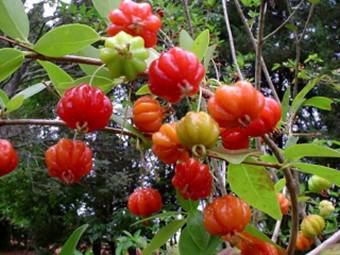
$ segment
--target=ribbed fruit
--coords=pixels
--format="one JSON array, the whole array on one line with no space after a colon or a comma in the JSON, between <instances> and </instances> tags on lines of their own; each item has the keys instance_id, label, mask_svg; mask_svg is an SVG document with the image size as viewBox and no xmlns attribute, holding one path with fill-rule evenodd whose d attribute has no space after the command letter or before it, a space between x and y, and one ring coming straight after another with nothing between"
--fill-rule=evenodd
<instances>
[{"instance_id":1,"label":"ribbed fruit","mask_svg":"<svg viewBox=\"0 0 340 255\"><path fill-rule=\"evenodd\" d=\"M4 139L0 139L0 177L10 173L11 172L17 167L18 163L18 156L16 151L12 145L9 141Z\"/></svg>"},{"instance_id":2,"label":"ribbed fruit","mask_svg":"<svg viewBox=\"0 0 340 255\"><path fill-rule=\"evenodd\" d=\"M158 212L162 207L163 205L162 201L161 196L158 190L151 188L138 188L129 196L128 201L128 208L131 213L137 216L143 217L147 217L154 213Z\"/></svg>"},{"instance_id":3,"label":"ribbed fruit","mask_svg":"<svg viewBox=\"0 0 340 255\"><path fill-rule=\"evenodd\" d=\"M304 218L301 224L301 230L305 236L310 237L315 237L322 233L325 227L325 221L321 216L317 215L313 214L315 215L309 215Z\"/></svg>"}]
</instances>

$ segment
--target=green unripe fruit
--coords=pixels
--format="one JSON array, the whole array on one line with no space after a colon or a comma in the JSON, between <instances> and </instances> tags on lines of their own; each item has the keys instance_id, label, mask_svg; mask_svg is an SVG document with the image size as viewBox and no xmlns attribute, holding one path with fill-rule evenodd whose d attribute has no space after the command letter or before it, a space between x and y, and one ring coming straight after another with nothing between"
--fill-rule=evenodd
<instances>
[{"instance_id":1,"label":"green unripe fruit","mask_svg":"<svg viewBox=\"0 0 340 255\"><path fill-rule=\"evenodd\" d=\"M308 181L308 186L309 190L313 192L318 193L323 190L326 189L330 188L332 184L328 180L318 176L317 175L313 175Z\"/></svg>"},{"instance_id":2,"label":"green unripe fruit","mask_svg":"<svg viewBox=\"0 0 340 255\"><path fill-rule=\"evenodd\" d=\"M217 141L219 134L219 127L215 120L208 114L204 112L188 112L178 123L176 127L176 132L181 144L187 147L187 148L191 148L196 145L202 145L206 147L206 148L210 148L214 146Z\"/></svg>"},{"instance_id":3,"label":"green unripe fruit","mask_svg":"<svg viewBox=\"0 0 340 255\"><path fill-rule=\"evenodd\" d=\"M324 230L325 226L325 221L321 216L317 215L308 215L308 216L304 218L301 224L301 230L305 236L310 237L315 237L319 235Z\"/></svg>"},{"instance_id":4,"label":"green unripe fruit","mask_svg":"<svg viewBox=\"0 0 340 255\"><path fill-rule=\"evenodd\" d=\"M125 76L129 80L134 80L138 74L144 72L147 66L145 61L149 55L148 51L144 47L144 42L143 38L138 36L134 37L122 31L115 36L106 39L105 41L104 48L100 49L100 58L107 66L111 74L111 78L117 78L121 76Z\"/></svg>"},{"instance_id":5,"label":"green unripe fruit","mask_svg":"<svg viewBox=\"0 0 340 255\"><path fill-rule=\"evenodd\" d=\"M334 207L333 203L327 200L324 200L320 202L319 206L320 214L322 217L326 217L330 215L335 211L335 207Z\"/></svg>"}]
</instances>

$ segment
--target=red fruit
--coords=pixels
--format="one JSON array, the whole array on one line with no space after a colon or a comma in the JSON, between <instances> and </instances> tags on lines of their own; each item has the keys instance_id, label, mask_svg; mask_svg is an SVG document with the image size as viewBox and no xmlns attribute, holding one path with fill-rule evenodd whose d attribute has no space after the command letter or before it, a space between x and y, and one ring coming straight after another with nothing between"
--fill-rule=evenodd
<instances>
[{"instance_id":1,"label":"red fruit","mask_svg":"<svg viewBox=\"0 0 340 255\"><path fill-rule=\"evenodd\" d=\"M167 164L176 163L177 160L185 161L189 159L188 151L181 145L178 139L176 131L176 123L168 123L162 125L158 132L154 133L152 136L152 144L153 142L152 149L153 153L162 161Z\"/></svg>"},{"instance_id":2,"label":"red fruit","mask_svg":"<svg viewBox=\"0 0 340 255\"><path fill-rule=\"evenodd\" d=\"M257 91L249 82L244 81L240 81L231 86L224 85L217 88L215 95L209 99L208 104L208 110L211 116L219 123L220 127L228 128L239 127L243 127L249 124L250 122L258 117L264 106L264 97L261 92Z\"/></svg>"},{"instance_id":3,"label":"red fruit","mask_svg":"<svg viewBox=\"0 0 340 255\"><path fill-rule=\"evenodd\" d=\"M171 103L175 103L181 100L185 96L191 96L198 92L200 84L205 74L205 71L203 66L194 54L177 47L175 47L160 55L160 57L152 62L149 69L149 87L152 93L165 99Z\"/></svg>"},{"instance_id":4,"label":"red fruit","mask_svg":"<svg viewBox=\"0 0 340 255\"><path fill-rule=\"evenodd\" d=\"M217 235L221 236L229 234L233 234L237 232L242 232L246 226L249 222L251 217L251 211L249 206L245 202L238 198L231 195L225 195L225 196L217 198L211 203L206 206L204 210L204 224L205 228L209 233L213 235Z\"/></svg>"},{"instance_id":5,"label":"red fruit","mask_svg":"<svg viewBox=\"0 0 340 255\"><path fill-rule=\"evenodd\" d=\"M225 129L221 132L221 136L224 148L232 150L247 149L249 146L249 138L244 129L238 128L234 128L232 129Z\"/></svg>"},{"instance_id":6,"label":"red fruit","mask_svg":"<svg viewBox=\"0 0 340 255\"><path fill-rule=\"evenodd\" d=\"M261 240L250 235L250 234L244 232L240 235L242 235L242 239L240 243L239 243L237 247L241 250L241 255L279 255L279 253L276 247L275 246Z\"/></svg>"},{"instance_id":7,"label":"red fruit","mask_svg":"<svg viewBox=\"0 0 340 255\"><path fill-rule=\"evenodd\" d=\"M212 188L212 176L209 169L208 165L204 164L193 158L191 158L187 161L183 162L176 165L175 175L172 179L172 183L174 187L176 187L183 198L188 199L196 200L201 199L208 197L211 192Z\"/></svg>"},{"instance_id":8,"label":"red fruit","mask_svg":"<svg viewBox=\"0 0 340 255\"><path fill-rule=\"evenodd\" d=\"M313 238L310 238L306 236L300 231L298 234L296 244L296 249L300 251L305 251L311 248L315 241Z\"/></svg>"},{"instance_id":9,"label":"red fruit","mask_svg":"<svg viewBox=\"0 0 340 255\"><path fill-rule=\"evenodd\" d=\"M128 208L131 213L137 216L143 217L147 217L154 213L159 211L162 207L163 205L160 193L155 189L151 188L138 188L129 196L128 201Z\"/></svg>"},{"instance_id":10,"label":"red fruit","mask_svg":"<svg viewBox=\"0 0 340 255\"><path fill-rule=\"evenodd\" d=\"M283 215L287 215L289 210L290 202L282 193L277 193L277 197L280 207L281 211Z\"/></svg>"},{"instance_id":11,"label":"red fruit","mask_svg":"<svg viewBox=\"0 0 340 255\"><path fill-rule=\"evenodd\" d=\"M130 0L124 0L119 5L118 9L114 10L110 13L108 18L111 20L112 24L108 27L107 31L110 36L114 36L120 32L123 31L133 36L139 36L143 38L145 43L145 47L152 47L156 45L157 41L157 33L161 26L161 21L159 17L152 14L152 8L150 4L146 3L137 3Z\"/></svg>"},{"instance_id":12,"label":"red fruit","mask_svg":"<svg viewBox=\"0 0 340 255\"><path fill-rule=\"evenodd\" d=\"M143 96L136 101L133 108L133 114L132 118L134 123L139 130L145 132L154 132L158 131L162 124L162 121L164 117L164 113L163 115L164 110L163 109L158 101L148 96Z\"/></svg>"},{"instance_id":13,"label":"red fruit","mask_svg":"<svg viewBox=\"0 0 340 255\"><path fill-rule=\"evenodd\" d=\"M261 112L260 111L260 115L247 126L246 131L248 135L254 137L258 136L262 136L267 133L271 132L274 129L281 118L281 106L274 99L265 97L265 105Z\"/></svg>"},{"instance_id":14,"label":"red fruit","mask_svg":"<svg viewBox=\"0 0 340 255\"><path fill-rule=\"evenodd\" d=\"M66 122L67 126L73 129L80 128L86 132L91 132L106 127L109 121L112 114L112 105L110 100L99 88L93 87L87 84L82 84L78 86L67 90L58 103L56 111L59 117Z\"/></svg>"},{"instance_id":15,"label":"red fruit","mask_svg":"<svg viewBox=\"0 0 340 255\"><path fill-rule=\"evenodd\" d=\"M48 168L48 174L53 177L59 178L63 182L67 184L72 184L80 181L81 177L82 177L88 174L92 168L92 151L87 146L84 142L76 140L65 139L61 139L58 143L52 146L47 150L45 154L45 158L46 164Z\"/></svg>"},{"instance_id":16,"label":"red fruit","mask_svg":"<svg viewBox=\"0 0 340 255\"><path fill-rule=\"evenodd\" d=\"M4 139L0 139L0 177L5 175L11 172L17 167L18 163L18 156L15 149L14 149L12 145L9 141Z\"/></svg>"}]
</instances>

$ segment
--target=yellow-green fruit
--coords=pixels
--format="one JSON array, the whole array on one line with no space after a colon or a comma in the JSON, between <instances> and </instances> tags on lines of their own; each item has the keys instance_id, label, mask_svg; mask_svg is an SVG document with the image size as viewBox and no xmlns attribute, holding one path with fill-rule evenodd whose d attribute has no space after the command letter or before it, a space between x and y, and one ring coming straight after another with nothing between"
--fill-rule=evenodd
<instances>
[{"instance_id":1,"label":"yellow-green fruit","mask_svg":"<svg viewBox=\"0 0 340 255\"><path fill-rule=\"evenodd\" d=\"M100 49L100 58L107 66L111 74L111 78L117 78L121 76L125 76L129 80L134 80L138 74L144 72L147 66L145 61L149 55L148 51L144 47L144 42L143 38L138 36L134 37L122 31L117 34L116 36L108 38L105 41L104 48Z\"/></svg>"},{"instance_id":2,"label":"yellow-green fruit","mask_svg":"<svg viewBox=\"0 0 340 255\"><path fill-rule=\"evenodd\" d=\"M204 112L189 112L177 123L176 129L177 135L182 145L187 146L185 147L191 148L196 145L203 145L207 148L211 148L216 144L219 134L219 126L212 117L208 114Z\"/></svg>"},{"instance_id":3,"label":"yellow-green fruit","mask_svg":"<svg viewBox=\"0 0 340 255\"><path fill-rule=\"evenodd\" d=\"M301 230L305 236L310 237L314 237L319 235L324 230L325 226L325 221L321 216L317 215L308 215L308 216L304 218L301 224Z\"/></svg>"},{"instance_id":4,"label":"yellow-green fruit","mask_svg":"<svg viewBox=\"0 0 340 255\"><path fill-rule=\"evenodd\" d=\"M335 207L334 207L333 203L327 200L324 200L320 202L319 206L320 214L322 217L326 217L330 215L335 211Z\"/></svg>"},{"instance_id":5,"label":"yellow-green fruit","mask_svg":"<svg viewBox=\"0 0 340 255\"><path fill-rule=\"evenodd\" d=\"M318 176L317 175L313 175L308 181L308 186L309 190L313 192L318 193L323 190L326 189L330 188L332 184L328 180Z\"/></svg>"}]
</instances>

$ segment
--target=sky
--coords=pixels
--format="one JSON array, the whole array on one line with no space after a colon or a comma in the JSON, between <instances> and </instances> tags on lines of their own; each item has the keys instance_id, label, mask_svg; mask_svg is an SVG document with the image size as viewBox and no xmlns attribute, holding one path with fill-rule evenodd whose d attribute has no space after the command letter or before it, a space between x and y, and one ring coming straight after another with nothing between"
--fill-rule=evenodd
<instances>
[{"instance_id":1,"label":"sky","mask_svg":"<svg viewBox=\"0 0 340 255\"><path fill-rule=\"evenodd\" d=\"M56 6L50 6L49 4L45 3L44 6L45 11L44 13L44 17L47 17L52 16L56 9ZM26 8L31 9L33 8L33 4L40 3L38 2L43 2L43 0L26 0L25 5ZM70 3L72 1L70 0L58 0L66 3Z\"/></svg>"}]
</instances>

